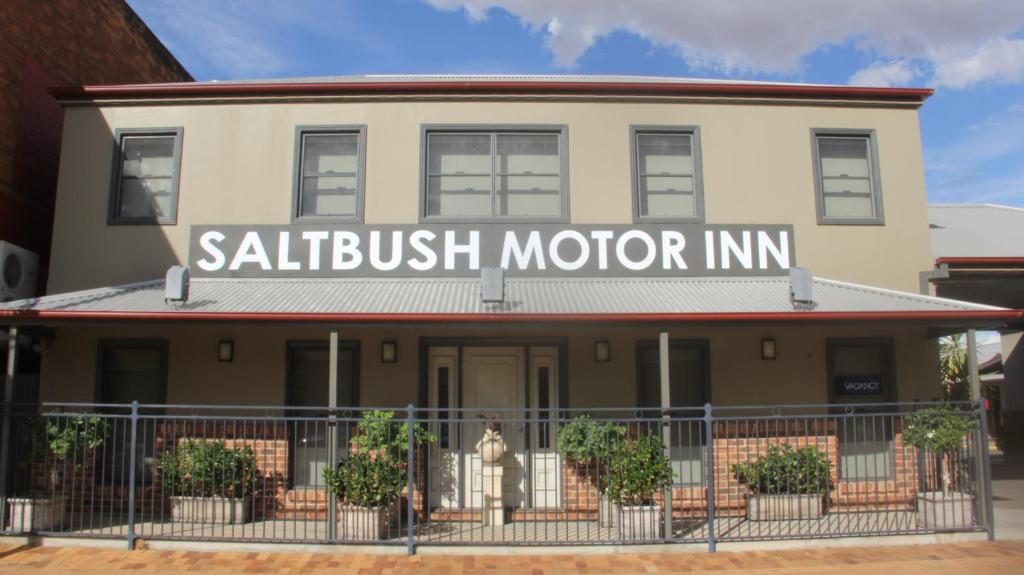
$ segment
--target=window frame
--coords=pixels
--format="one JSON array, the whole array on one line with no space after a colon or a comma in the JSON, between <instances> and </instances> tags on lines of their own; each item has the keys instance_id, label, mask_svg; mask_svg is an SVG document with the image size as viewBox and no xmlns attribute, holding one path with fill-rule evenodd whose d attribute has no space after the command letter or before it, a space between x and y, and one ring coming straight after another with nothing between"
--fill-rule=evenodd
<instances>
[{"instance_id":1,"label":"window frame","mask_svg":"<svg viewBox=\"0 0 1024 575\"><path fill-rule=\"evenodd\" d=\"M140 349L154 349L160 351L161 361L161 379L159 387L159 394L164 399L162 403L166 403L169 374L169 340L160 338L116 339L109 339L105 338L97 340L96 380L94 394L96 403L105 403L106 379L106 350L113 348Z\"/></svg>"},{"instance_id":2,"label":"window frame","mask_svg":"<svg viewBox=\"0 0 1024 575\"><path fill-rule=\"evenodd\" d=\"M366 140L367 126L363 124L341 124L337 125L296 125L293 166L291 213L290 219L291 223L313 223L334 222L363 223L364 211L366 156ZM303 157L305 135L357 135L355 200L355 212L353 216L326 215L311 215L305 216L301 214L303 185Z\"/></svg>"},{"instance_id":3,"label":"window frame","mask_svg":"<svg viewBox=\"0 0 1024 575\"><path fill-rule=\"evenodd\" d=\"M881 180L879 167L877 134L875 129L851 129L811 128L812 157L817 215L817 225L885 225ZM865 218L830 217L825 215L824 189L821 166L821 160L819 148L819 139L824 137L853 138L862 138L867 142L868 148L867 160L869 164L868 171L871 180L870 184L874 217Z\"/></svg>"},{"instance_id":4,"label":"window frame","mask_svg":"<svg viewBox=\"0 0 1024 575\"><path fill-rule=\"evenodd\" d=\"M669 338L669 359L670 363L673 349L697 349L701 352L704 371L703 394L706 403L711 403L712 399L711 349L710 340L706 339L684 338ZM636 405L638 410L661 410L660 406L648 406L643 384L643 370L642 353L648 349L655 349L660 351L660 341L656 339L636 339L634 347ZM672 408L684 410L694 408L688 407Z\"/></svg>"},{"instance_id":5,"label":"window frame","mask_svg":"<svg viewBox=\"0 0 1024 575\"><path fill-rule=\"evenodd\" d=\"M888 388L883 390L884 402L892 402L897 400L897 375L895 361L895 342L893 338L887 337L866 337L862 338L825 338L826 352L826 366L827 398L829 404L842 404L835 391L834 378L834 347L839 346L858 346L863 347L873 345L881 346L885 351L884 370L882 375L886 380L882 383ZM847 403L864 403L861 401L851 401Z\"/></svg>"},{"instance_id":6,"label":"window frame","mask_svg":"<svg viewBox=\"0 0 1024 575\"><path fill-rule=\"evenodd\" d=\"M121 128L115 129L111 177L109 192L107 225L176 225L180 190L180 181L182 146L184 127L151 128ZM125 137L159 137L174 136L174 142L172 163L170 215L163 217L123 217L119 215L120 211L123 176L122 154Z\"/></svg>"},{"instance_id":7,"label":"window frame","mask_svg":"<svg viewBox=\"0 0 1024 575\"><path fill-rule=\"evenodd\" d=\"M632 207L634 223L705 223L705 205L703 189L702 160L700 137L700 127L696 125L630 125L630 157L632 189ZM691 154L693 165L693 173L694 217L685 217L646 216L641 214L640 181L641 176L639 162L638 140L639 136L650 134L687 135L691 136Z\"/></svg>"},{"instance_id":8,"label":"window frame","mask_svg":"<svg viewBox=\"0 0 1024 575\"><path fill-rule=\"evenodd\" d=\"M570 222L568 126L564 124L421 124L420 147L419 223L472 223L481 222L492 223L499 222L512 224L519 223L566 223ZM496 146L496 137L501 134L552 134L558 136L560 180L560 215L556 217L546 217L502 216L494 214L494 201L497 191L496 179L497 175L494 162L497 153ZM488 134L492 137L491 156L491 216L432 216L427 213L429 185L429 155L428 142L430 134Z\"/></svg>"}]
</instances>

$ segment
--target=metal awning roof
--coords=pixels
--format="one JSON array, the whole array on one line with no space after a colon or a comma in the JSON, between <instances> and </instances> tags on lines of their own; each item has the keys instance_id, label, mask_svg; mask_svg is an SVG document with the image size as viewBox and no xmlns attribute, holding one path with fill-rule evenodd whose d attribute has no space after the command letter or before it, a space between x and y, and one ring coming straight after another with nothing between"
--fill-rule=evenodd
<instances>
[{"instance_id":1,"label":"metal awning roof","mask_svg":"<svg viewBox=\"0 0 1024 575\"><path fill-rule=\"evenodd\" d=\"M486 304L481 301L479 278L413 279L270 279L198 278L191 281L189 302L179 306L164 302L163 280L54 295L0 304L0 323L41 323L52 320L238 320L323 322L534 321L665 321L860 320L914 319L952 322L983 321L994 325L1019 320L1023 312L818 278L814 280L815 307L811 310L795 310L790 302L788 277L752 278L507 278L504 304Z\"/></svg>"}]
</instances>

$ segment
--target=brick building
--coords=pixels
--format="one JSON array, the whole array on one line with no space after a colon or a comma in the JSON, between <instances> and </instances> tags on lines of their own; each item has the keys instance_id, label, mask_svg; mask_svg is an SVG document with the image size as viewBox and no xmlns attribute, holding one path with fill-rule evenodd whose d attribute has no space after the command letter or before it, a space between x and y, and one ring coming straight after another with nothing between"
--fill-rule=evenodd
<instances>
[{"instance_id":1,"label":"brick building","mask_svg":"<svg viewBox=\"0 0 1024 575\"><path fill-rule=\"evenodd\" d=\"M47 91L54 86L71 84L146 83L192 80L190 75L124 0L5 0L0 7L0 179L0 239L30 250L40 255L40 291L44 291L51 236L64 110Z\"/></svg>"}]
</instances>

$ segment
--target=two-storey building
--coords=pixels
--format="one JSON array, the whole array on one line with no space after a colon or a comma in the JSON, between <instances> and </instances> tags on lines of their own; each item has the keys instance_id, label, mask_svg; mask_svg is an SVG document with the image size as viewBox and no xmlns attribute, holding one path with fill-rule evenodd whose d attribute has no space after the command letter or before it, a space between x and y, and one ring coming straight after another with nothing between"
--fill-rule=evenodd
<instances>
[{"instance_id":1,"label":"two-storey building","mask_svg":"<svg viewBox=\"0 0 1024 575\"><path fill-rule=\"evenodd\" d=\"M260 475L278 483L255 515L287 521L300 509L323 511L323 470L341 458L318 409L413 408L438 435L418 461L416 516L469 522L496 495L515 518L579 519L590 507L551 422L585 412L644 418L695 409L698 425L706 403L724 406L808 405L826 419L787 434L820 441L834 467L833 507L914 505L901 479L910 475L897 419L827 420L848 405L925 401L938 397L937 336L950 331L1020 322L1018 311L918 295L919 273L932 267L917 111L930 90L620 77L373 76L301 80L79 87L57 93L66 110L48 297L0 305L0 320L34 336L44 352L40 397L45 401L122 404L139 401L167 420L143 420L133 477L160 490L154 463L183 423L168 414L204 414L225 405L282 418L241 430L217 419L216 434L273 451L276 461ZM681 518L710 505L743 502L731 482L707 501L707 473L724 475L747 451L708 462L707 434L688 424L667 435L675 487L668 495ZM505 419L504 487L498 495L481 488L478 428L466 422ZM164 278L171 266L188 266L187 290L167 292ZM773 432L724 421L734 440Z\"/></svg>"}]
</instances>

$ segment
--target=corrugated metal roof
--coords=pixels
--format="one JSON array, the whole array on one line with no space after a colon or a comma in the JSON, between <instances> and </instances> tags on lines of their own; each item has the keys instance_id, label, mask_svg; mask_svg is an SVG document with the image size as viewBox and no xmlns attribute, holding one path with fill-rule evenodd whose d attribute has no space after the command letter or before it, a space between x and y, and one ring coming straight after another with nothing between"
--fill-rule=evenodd
<instances>
[{"instance_id":1,"label":"corrugated metal roof","mask_svg":"<svg viewBox=\"0 0 1024 575\"><path fill-rule=\"evenodd\" d=\"M1024 208L986 204L933 204L928 206L932 251L934 258L966 257L971 258L1004 257L1024 257Z\"/></svg>"},{"instance_id":2,"label":"corrugated metal roof","mask_svg":"<svg viewBox=\"0 0 1024 575\"><path fill-rule=\"evenodd\" d=\"M189 302L179 308L165 304L162 281L83 291L0 304L0 316L30 315L37 312L93 313L97 312L152 313L267 314L491 315L506 316L526 315L759 314L797 314L839 312L967 312L1000 311L1004 308L1000 308L815 278L814 294L817 305L812 312L794 311L789 299L788 277L760 278L507 278L505 303L482 304L478 278L429 279L192 279Z\"/></svg>"}]
</instances>

